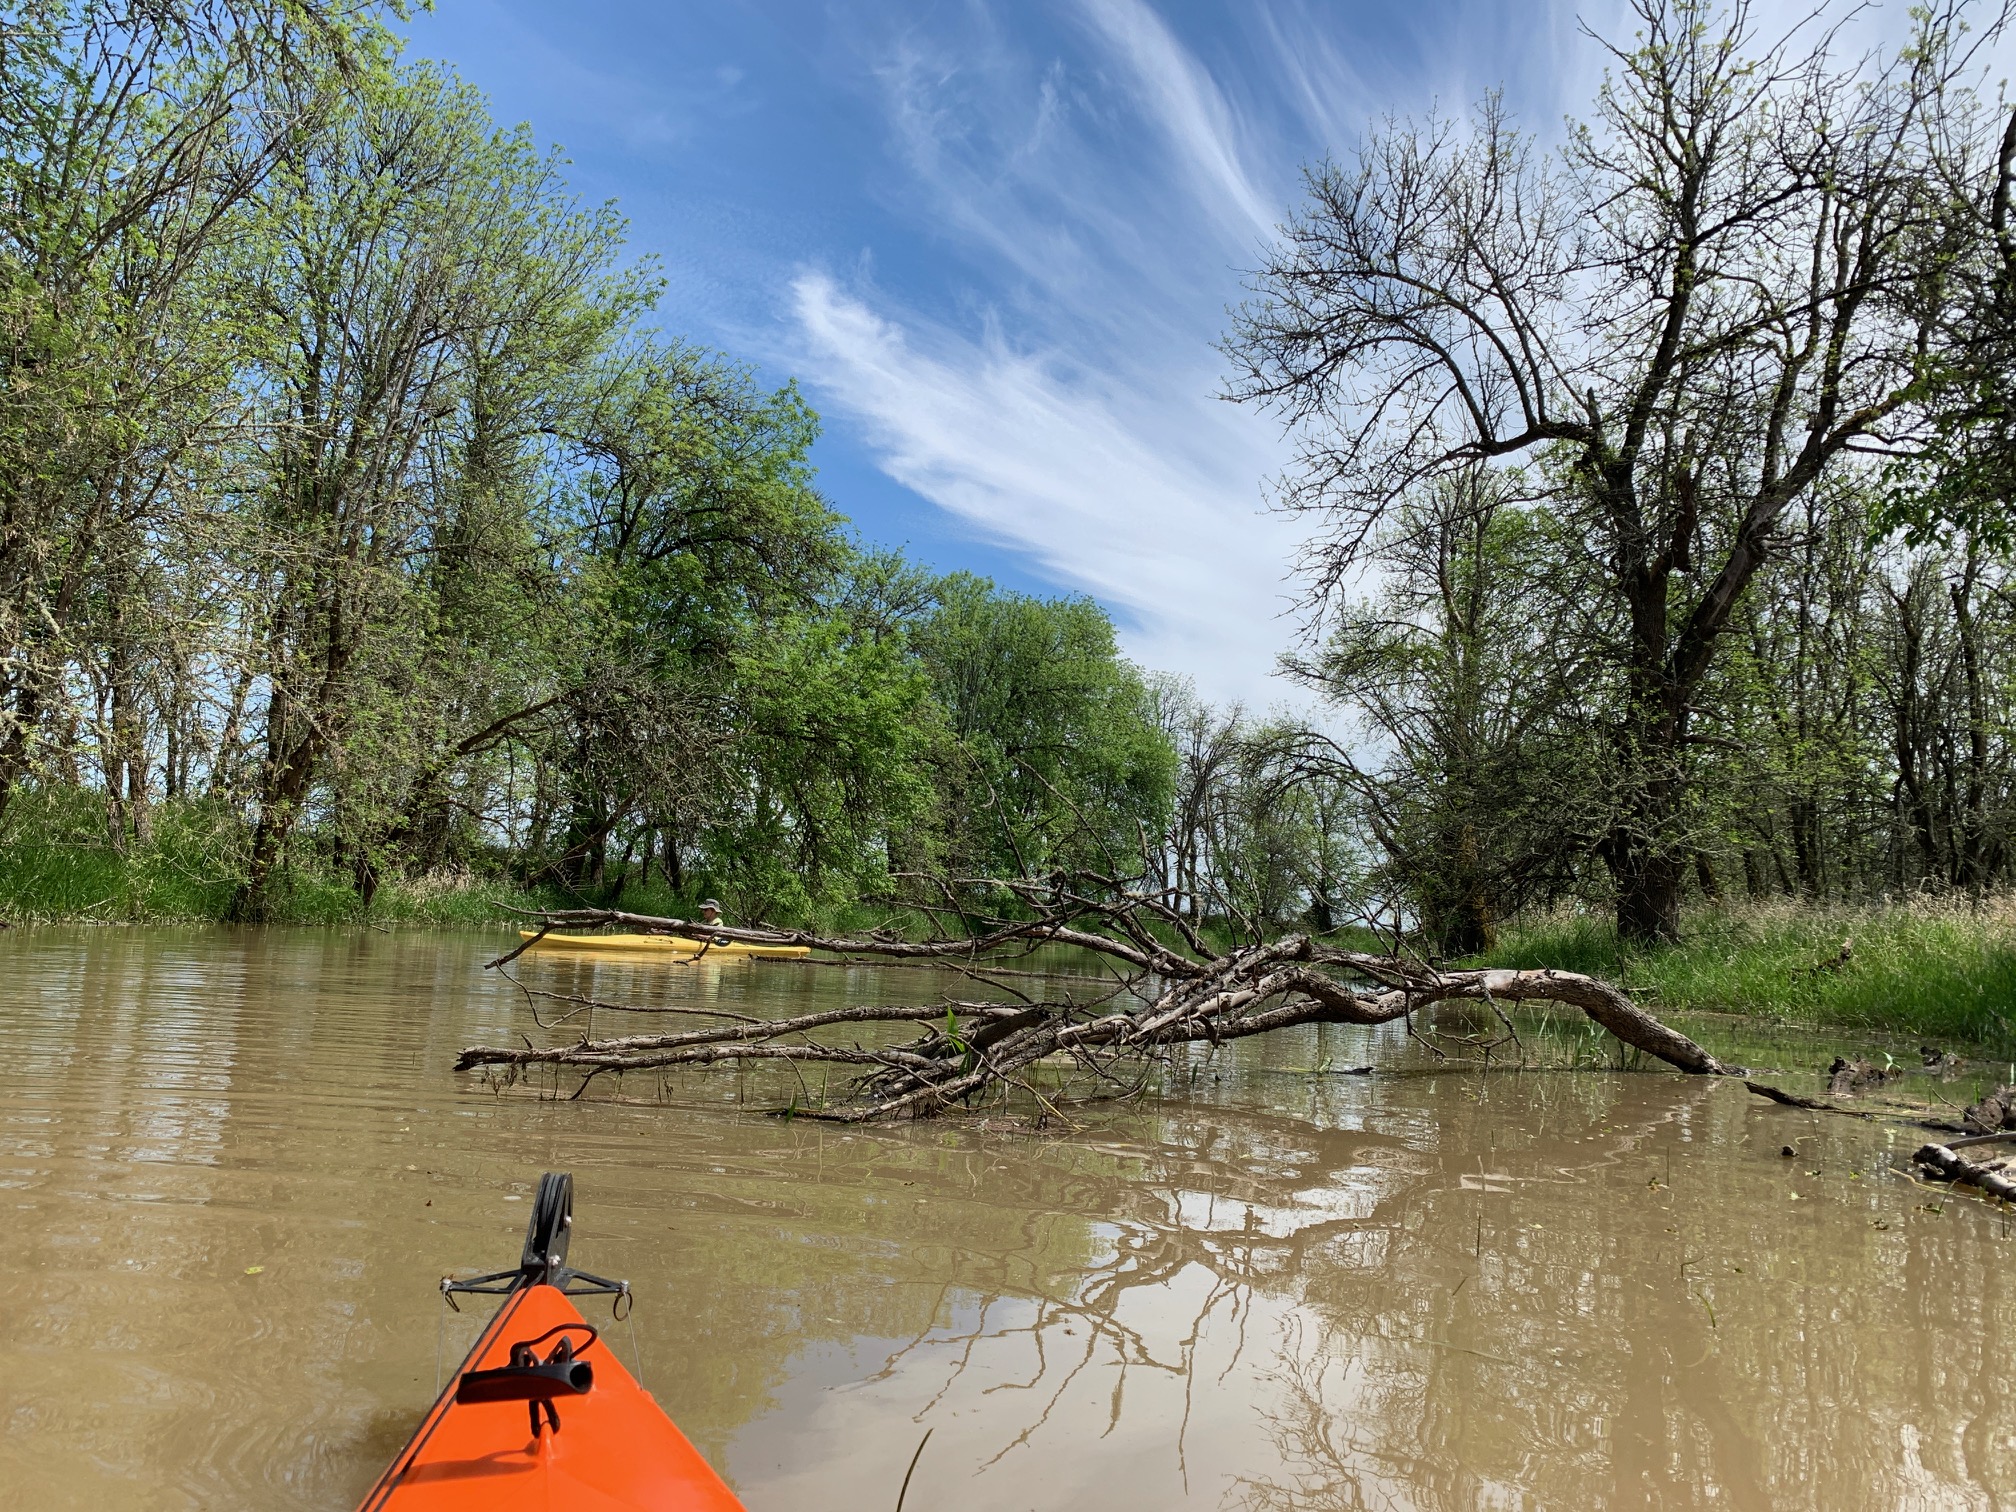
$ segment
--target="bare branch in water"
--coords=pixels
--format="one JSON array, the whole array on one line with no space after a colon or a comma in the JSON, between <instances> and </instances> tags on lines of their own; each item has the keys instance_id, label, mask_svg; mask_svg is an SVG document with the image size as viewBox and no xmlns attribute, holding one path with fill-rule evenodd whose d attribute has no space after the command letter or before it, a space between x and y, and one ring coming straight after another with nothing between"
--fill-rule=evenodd
<instances>
[{"instance_id":1,"label":"bare branch in water","mask_svg":"<svg viewBox=\"0 0 2016 1512\"><path fill-rule=\"evenodd\" d=\"M671 1033L522 1048L473 1046L460 1052L457 1069L559 1065L587 1071L583 1086L605 1072L758 1061L849 1066L859 1072L844 1096L827 1105L793 1110L800 1116L852 1121L930 1114L1011 1086L1031 1090L1026 1074L1040 1062L1056 1061L1090 1073L1104 1088L1138 1092L1148 1068L1177 1047L1200 1042L1219 1044L1304 1024L1380 1025L1451 1000L1478 1002L1506 1021L1501 1004L1546 1001L1573 1007L1622 1042L1690 1074L1731 1074L1709 1051L1639 1008L1617 987L1583 974L1547 969L1446 970L1405 949L1358 953L1297 933L1220 952L1159 891L1131 887L1120 879L1083 873L1038 880L958 880L945 883L946 894L1007 900L1024 918L985 917L971 904L960 911L978 933L911 941L889 933L830 938L804 931L728 927L607 910L559 910L539 915L543 928L611 926L644 933L807 947L855 960L939 964L1016 996L1013 1002L943 999L931 1004L860 1005L771 1020L744 1019ZM988 980L983 955L1064 944L1103 958L1114 973L1089 1003L1069 995L1039 1000ZM864 1025L928 1025L920 1035L897 1044L832 1043L831 1030Z\"/></svg>"}]
</instances>

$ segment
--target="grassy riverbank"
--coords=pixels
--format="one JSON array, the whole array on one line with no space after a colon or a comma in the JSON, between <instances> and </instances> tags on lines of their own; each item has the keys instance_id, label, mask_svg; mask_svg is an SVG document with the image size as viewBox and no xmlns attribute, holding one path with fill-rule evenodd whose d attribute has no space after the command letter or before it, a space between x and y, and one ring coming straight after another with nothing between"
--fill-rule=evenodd
<instances>
[{"instance_id":1,"label":"grassy riverbank","mask_svg":"<svg viewBox=\"0 0 2016 1512\"><path fill-rule=\"evenodd\" d=\"M164 803L154 809L151 843L115 849L106 834L102 800L82 801L71 794L30 791L17 798L0 839L0 918L10 922L192 923L222 921L243 875L243 827L230 811L198 802ZM612 901L613 887L579 893L557 886L527 889L508 878L452 873L414 879L386 877L366 909L349 877L312 863L290 866L275 897L274 923L329 926L350 924L462 926L502 922L516 909L597 905ZM626 886L614 901L640 912L688 913L693 899L681 899L655 877L648 886Z\"/></svg>"},{"instance_id":2,"label":"grassy riverbank","mask_svg":"<svg viewBox=\"0 0 2016 1512\"><path fill-rule=\"evenodd\" d=\"M1584 910L1512 921L1483 965L1557 966L1615 980L1650 1009L1740 1013L1770 1021L1865 1029L2016 1051L2016 897L1980 904L1927 900L1862 908L1786 902L1697 909L1688 915L1682 943L1649 949L1621 946L1607 920ZM194 802L159 806L152 843L120 852L105 837L102 804L56 808L31 793L18 800L0 837L0 917L10 922L203 922L223 919L237 884L242 835L233 815ZM660 878L620 889L524 888L507 878L460 874L384 881L367 911L346 875L297 864L278 897L278 922L313 925L472 926L507 922L513 909L613 904L638 912L688 915L697 897L676 895ZM863 923L867 912L817 921L836 931Z\"/></svg>"},{"instance_id":3,"label":"grassy riverbank","mask_svg":"<svg viewBox=\"0 0 2016 1512\"><path fill-rule=\"evenodd\" d=\"M1944 1042L2016 1048L2016 899L2001 897L1978 905L1932 899L1868 907L1822 906L1789 902L1727 906L1690 913L1681 944L1646 949L1621 946L1611 925L1585 913L1559 913L1514 923L1483 963L1512 966L1552 966L1602 976L1619 984L1650 1010L1730 1012L1784 1022L1876 1030Z\"/></svg>"}]
</instances>

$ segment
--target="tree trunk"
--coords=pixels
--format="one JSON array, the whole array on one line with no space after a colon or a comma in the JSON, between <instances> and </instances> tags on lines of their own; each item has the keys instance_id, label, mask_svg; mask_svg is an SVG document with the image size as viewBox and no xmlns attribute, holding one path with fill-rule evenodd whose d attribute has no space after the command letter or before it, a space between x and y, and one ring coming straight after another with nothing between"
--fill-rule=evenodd
<instances>
[{"instance_id":1,"label":"tree trunk","mask_svg":"<svg viewBox=\"0 0 2016 1512\"><path fill-rule=\"evenodd\" d=\"M40 681L31 665L17 688L7 737L0 745L0 818L4 816L29 768L33 738L41 723L43 703Z\"/></svg>"},{"instance_id":2,"label":"tree trunk","mask_svg":"<svg viewBox=\"0 0 2016 1512\"><path fill-rule=\"evenodd\" d=\"M1973 611L1972 595L1978 566L1978 548L1970 538L1965 566L1960 580L1949 587L1962 668L1967 727L1966 770L1955 838L1955 881L1977 899L1986 892L1990 878L1987 857L1988 842L1985 800L1988 780L1989 736L1979 631Z\"/></svg>"},{"instance_id":3,"label":"tree trunk","mask_svg":"<svg viewBox=\"0 0 2016 1512\"><path fill-rule=\"evenodd\" d=\"M1669 568L1662 557L1631 573L1623 585L1633 635L1619 758L1626 777L1623 808L1606 848L1616 889L1616 926L1619 938L1634 944L1677 941L1688 850L1677 833L1681 798L1680 749L1685 732L1686 689L1678 685L1669 665Z\"/></svg>"},{"instance_id":4,"label":"tree trunk","mask_svg":"<svg viewBox=\"0 0 2016 1512\"><path fill-rule=\"evenodd\" d=\"M148 788L148 765L143 746L136 756L129 757L127 764L128 792L127 798L131 825L136 846L143 849L153 843L152 820L152 806Z\"/></svg>"},{"instance_id":5,"label":"tree trunk","mask_svg":"<svg viewBox=\"0 0 2016 1512\"><path fill-rule=\"evenodd\" d=\"M1816 802L1809 794L1796 799L1790 805L1789 821L1796 870L1801 893L1809 899L1818 899L1823 889L1821 870L1821 847Z\"/></svg>"},{"instance_id":6,"label":"tree trunk","mask_svg":"<svg viewBox=\"0 0 2016 1512\"><path fill-rule=\"evenodd\" d=\"M119 832L117 842L122 850L128 836L142 848L152 842L146 733L135 685L134 654L129 643L114 648L110 662L110 731L114 756L107 770Z\"/></svg>"},{"instance_id":7,"label":"tree trunk","mask_svg":"<svg viewBox=\"0 0 2016 1512\"><path fill-rule=\"evenodd\" d=\"M1636 943L1673 942L1679 939L1681 908L1685 874L1684 859L1677 853L1640 843L1625 859L1618 874L1617 927L1619 938Z\"/></svg>"},{"instance_id":8,"label":"tree trunk","mask_svg":"<svg viewBox=\"0 0 2016 1512\"><path fill-rule=\"evenodd\" d=\"M368 845L360 841L356 846L352 856L352 879L353 887L363 908L368 911L373 904L381 879Z\"/></svg>"},{"instance_id":9,"label":"tree trunk","mask_svg":"<svg viewBox=\"0 0 2016 1512\"><path fill-rule=\"evenodd\" d=\"M1704 849L1697 848L1694 852L1694 863L1697 883L1707 901L1714 903L1720 902L1722 897L1721 885L1708 852Z\"/></svg>"},{"instance_id":10,"label":"tree trunk","mask_svg":"<svg viewBox=\"0 0 2016 1512\"><path fill-rule=\"evenodd\" d=\"M285 847L305 796L319 750L319 741L310 728L269 771L266 790L261 796L259 816L254 831L246 877L240 885L227 912L227 920L236 923L266 922L272 911L272 888Z\"/></svg>"},{"instance_id":11,"label":"tree trunk","mask_svg":"<svg viewBox=\"0 0 2016 1512\"><path fill-rule=\"evenodd\" d=\"M1616 888L1616 929L1621 940L1641 944L1674 942L1679 939L1681 906L1692 847L1684 845L1679 834L1677 778L1643 777L1629 796L1627 810L1603 850ZM1670 758L1678 755L1670 749L1663 754Z\"/></svg>"}]
</instances>

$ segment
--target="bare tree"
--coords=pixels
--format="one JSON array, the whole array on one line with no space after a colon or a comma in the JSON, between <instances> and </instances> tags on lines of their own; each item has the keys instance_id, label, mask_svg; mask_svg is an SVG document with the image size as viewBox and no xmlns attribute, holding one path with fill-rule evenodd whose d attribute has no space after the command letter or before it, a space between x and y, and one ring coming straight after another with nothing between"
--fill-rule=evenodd
<instances>
[{"instance_id":1,"label":"bare tree","mask_svg":"<svg viewBox=\"0 0 2016 1512\"><path fill-rule=\"evenodd\" d=\"M1610 659L1619 673L1613 736L1624 778L1599 850L1615 881L1619 931L1635 939L1673 936L1689 853L1683 834L1692 705L1739 599L1773 551L1784 512L1851 453L1905 443L1919 412L1948 269L1977 238L1996 185L1996 139L1961 82L1981 41L2002 26L2002 9L1963 42L1965 0L1947 0L1917 14L1911 36L1891 54L1842 62L1838 34L1815 18L1762 42L1749 0L1713 7L1684 0L1633 0L1639 30L1631 44L1603 43L1614 64L1590 121L1549 154L1518 133L1494 96L1464 126L1441 118L1376 132L1350 167L1326 163L1308 172L1309 202L1261 270L1229 341L1234 397L1274 408L1299 435L1301 456L1285 502L1324 521L1306 561L1319 607L1350 578L1377 523L1407 495L1480 461L1529 460L1545 478L1609 594Z\"/></svg>"}]
</instances>

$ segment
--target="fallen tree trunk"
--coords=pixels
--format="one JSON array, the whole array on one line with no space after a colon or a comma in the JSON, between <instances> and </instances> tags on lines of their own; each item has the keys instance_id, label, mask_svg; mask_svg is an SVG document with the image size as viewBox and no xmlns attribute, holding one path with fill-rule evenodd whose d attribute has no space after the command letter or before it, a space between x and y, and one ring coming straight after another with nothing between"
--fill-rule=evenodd
<instances>
[{"instance_id":1,"label":"fallen tree trunk","mask_svg":"<svg viewBox=\"0 0 2016 1512\"><path fill-rule=\"evenodd\" d=\"M1821 1111L1864 1120L1901 1122L1912 1127L1947 1132L1963 1132L1963 1126L1950 1121L1924 1115L1931 1111L1922 1104L1905 1104L1893 1099L1873 1109L1844 1107L1834 1102L1806 1096L1747 1079L1744 1085L1754 1094L1785 1106L1812 1111ZM1950 1142L1953 1148L1973 1141L1963 1139ZM1979 1136L1983 1138L1998 1138L2003 1136Z\"/></svg>"},{"instance_id":2,"label":"fallen tree trunk","mask_svg":"<svg viewBox=\"0 0 2016 1512\"><path fill-rule=\"evenodd\" d=\"M2016 1183L1996 1169L1967 1160L1948 1146L1940 1144L1926 1144L1913 1155L1914 1163L1949 1181L1970 1184L2000 1200L2016 1202Z\"/></svg>"},{"instance_id":3,"label":"fallen tree trunk","mask_svg":"<svg viewBox=\"0 0 2016 1512\"><path fill-rule=\"evenodd\" d=\"M1718 1075L1731 1071L1701 1046L1642 1010L1609 983L1577 973L1542 969L1445 970L1410 954L1347 951L1302 933L1231 951L1215 951L1155 893L1131 891L1109 878L977 883L1011 896L1030 917L990 920L970 935L913 941L892 936L824 937L802 931L730 928L609 910L568 910L539 915L543 928L615 926L633 931L803 946L858 961L940 962L984 984L990 954L1066 944L1100 957L1114 974L1097 994L1036 1000L1004 981L1008 1001L941 1000L933 1004L846 1008L805 1015L543 1047L472 1046L460 1052L456 1068L553 1066L580 1069L586 1085L600 1074L739 1061L848 1066L859 1072L844 1097L799 1114L850 1121L931 1114L996 1088L1024 1087L1032 1066L1064 1060L1111 1089L1140 1086L1146 1066L1180 1045L1223 1043L1304 1024L1387 1024L1443 1002L1464 1001L1488 1005L1512 1034L1501 1004L1545 1001L1574 1007L1621 1042L1689 1074ZM811 1037L818 1031L873 1024L930 1026L920 1036L894 1044L838 1044Z\"/></svg>"}]
</instances>

